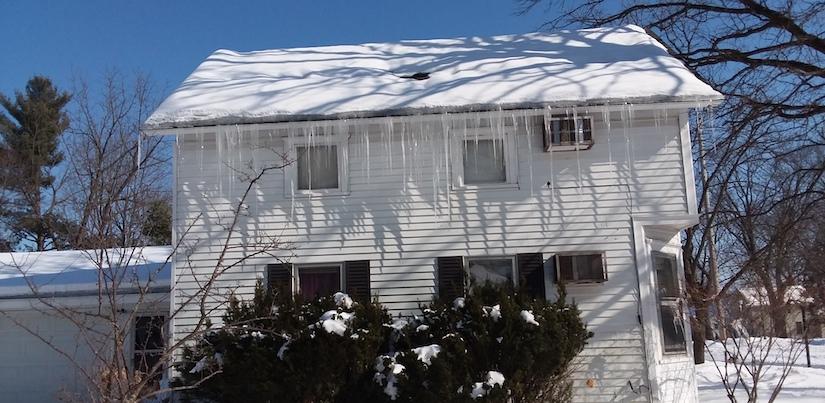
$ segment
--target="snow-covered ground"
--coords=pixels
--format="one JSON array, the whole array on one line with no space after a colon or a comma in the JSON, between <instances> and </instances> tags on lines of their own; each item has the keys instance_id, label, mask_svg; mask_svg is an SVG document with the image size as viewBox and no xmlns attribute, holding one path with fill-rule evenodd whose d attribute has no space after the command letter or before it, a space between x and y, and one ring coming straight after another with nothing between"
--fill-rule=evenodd
<instances>
[{"instance_id":1,"label":"snow-covered ground","mask_svg":"<svg viewBox=\"0 0 825 403\"><path fill-rule=\"evenodd\" d=\"M784 359L794 352L800 353L797 360L790 370L781 392L775 401L796 403L805 402L825 402L825 339L814 339L810 341L811 368L806 367L804 345L795 344L789 339L775 339L775 343L767 354L757 354L761 356L767 356L758 388L758 402L767 402L782 372ZM729 402L726 391L721 379L720 370L724 372L723 347L721 343L715 342L709 345L705 363L697 366L697 376L700 402L705 403ZM737 390L738 401L747 402L746 391L740 386ZM736 372L730 363L726 371L731 375ZM748 375L744 375L743 382L751 379ZM711 357L711 353L716 360L716 365ZM757 345L765 346L764 342Z\"/></svg>"}]
</instances>

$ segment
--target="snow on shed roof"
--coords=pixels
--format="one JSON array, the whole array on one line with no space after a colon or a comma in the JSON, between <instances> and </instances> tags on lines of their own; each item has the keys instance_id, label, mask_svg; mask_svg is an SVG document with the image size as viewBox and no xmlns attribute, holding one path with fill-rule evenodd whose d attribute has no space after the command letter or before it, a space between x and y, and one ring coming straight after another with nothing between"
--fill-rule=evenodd
<instances>
[{"instance_id":1,"label":"snow on shed roof","mask_svg":"<svg viewBox=\"0 0 825 403\"><path fill-rule=\"evenodd\" d=\"M638 27L632 26L487 37L423 40L241 52L218 50L208 57L157 109L145 123L144 128L149 130L208 125L393 115L432 112L521 108L551 105L568 106L587 104L619 103L690 102L704 103L721 99L721 95L696 77L680 62L668 54L664 47ZM402 78L423 72L427 79Z\"/></svg>"},{"instance_id":2,"label":"snow on shed roof","mask_svg":"<svg viewBox=\"0 0 825 403\"><path fill-rule=\"evenodd\" d=\"M171 265L168 261L173 249L169 246L153 246L140 248L53 251L0 253L0 299L6 298L32 296L32 291L29 282L36 286L40 295L55 295L79 293L97 290L99 267L123 267L125 271L121 287L135 287L134 279L140 281L141 285L145 285L147 280L151 279L151 288L163 287L168 288L170 284Z\"/></svg>"}]
</instances>

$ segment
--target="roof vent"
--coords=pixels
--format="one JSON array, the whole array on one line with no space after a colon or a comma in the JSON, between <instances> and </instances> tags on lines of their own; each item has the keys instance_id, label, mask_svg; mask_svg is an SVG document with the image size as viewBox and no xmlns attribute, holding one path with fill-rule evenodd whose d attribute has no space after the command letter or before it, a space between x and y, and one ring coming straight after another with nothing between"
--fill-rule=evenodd
<instances>
[{"instance_id":1,"label":"roof vent","mask_svg":"<svg viewBox=\"0 0 825 403\"><path fill-rule=\"evenodd\" d=\"M425 80L430 78L430 73L428 72L416 72L416 73L409 75L403 75L397 76L400 78L417 80L420 81Z\"/></svg>"}]
</instances>

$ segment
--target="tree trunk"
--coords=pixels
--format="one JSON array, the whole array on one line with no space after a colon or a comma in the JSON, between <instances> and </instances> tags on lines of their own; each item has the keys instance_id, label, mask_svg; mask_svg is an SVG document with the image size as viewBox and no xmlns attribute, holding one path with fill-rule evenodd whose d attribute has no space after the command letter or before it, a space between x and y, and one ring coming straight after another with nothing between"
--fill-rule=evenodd
<instances>
[{"instance_id":1,"label":"tree trunk","mask_svg":"<svg viewBox=\"0 0 825 403\"><path fill-rule=\"evenodd\" d=\"M706 330L708 319L708 315L707 306L697 306L695 316L691 318L692 336L694 359L695 364L701 364L705 362L705 352Z\"/></svg>"},{"instance_id":2,"label":"tree trunk","mask_svg":"<svg viewBox=\"0 0 825 403\"><path fill-rule=\"evenodd\" d=\"M771 312L771 320L772 324L773 336L777 337L784 338L788 337L787 327L786 324L787 310L785 306L779 306L777 307L772 307Z\"/></svg>"}]
</instances>

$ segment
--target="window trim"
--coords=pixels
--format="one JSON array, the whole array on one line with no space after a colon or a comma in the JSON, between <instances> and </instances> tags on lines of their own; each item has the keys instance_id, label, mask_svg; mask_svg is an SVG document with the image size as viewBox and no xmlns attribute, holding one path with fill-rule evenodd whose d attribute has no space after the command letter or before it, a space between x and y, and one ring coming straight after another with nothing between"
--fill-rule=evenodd
<instances>
[{"instance_id":1,"label":"window trim","mask_svg":"<svg viewBox=\"0 0 825 403\"><path fill-rule=\"evenodd\" d=\"M331 262L329 263L320 263L298 264L291 264L292 288L292 294L296 295L300 293L300 269L305 268L328 268L337 267L339 276L339 292L345 292L346 288L345 279L346 281L345 262Z\"/></svg>"},{"instance_id":2,"label":"window trim","mask_svg":"<svg viewBox=\"0 0 825 403\"><path fill-rule=\"evenodd\" d=\"M510 259L511 263L511 278L512 286L518 287L518 278L517 255L475 255L473 256L463 256L463 268L464 272L467 277L467 284L465 284L465 288L470 284L473 278L470 270L470 260L477 260Z\"/></svg>"},{"instance_id":3,"label":"window trim","mask_svg":"<svg viewBox=\"0 0 825 403\"><path fill-rule=\"evenodd\" d=\"M487 127L467 128L466 132L451 136L450 146L452 181L453 190L504 189L518 188L518 181L519 171L516 135L512 127L504 126L505 133L503 137L494 136L493 128ZM502 140L504 150L505 182L467 184L464 181L464 142L476 140ZM459 133L455 130L450 131L454 133Z\"/></svg>"},{"instance_id":4,"label":"window trim","mask_svg":"<svg viewBox=\"0 0 825 403\"><path fill-rule=\"evenodd\" d=\"M545 126L543 129L543 142L545 152L564 151L589 150L595 144L594 135L594 120L592 116L585 114L581 115L577 114L573 116L561 115L551 115L549 121L550 122L543 122ZM552 121L573 120L575 119L588 120L590 123L590 140L583 140L580 142L577 141L573 144L559 144L553 143Z\"/></svg>"},{"instance_id":5,"label":"window trim","mask_svg":"<svg viewBox=\"0 0 825 403\"><path fill-rule=\"evenodd\" d=\"M285 139L288 161L292 161L284 168L285 188L285 197L316 197L345 195L349 195L348 148L349 143L347 134L332 134L326 138L309 142L305 136L295 137L289 137ZM332 145L336 146L337 154L338 187L325 189L298 189L298 158L297 151L298 147L305 147L324 146L327 145Z\"/></svg>"},{"instance_id":6,"label":"window trim","mask_svg":"<svg viewBox=\"0 0 825 403\"><path fill-rule=\"evenodd\" d=\"M607 260L605 251L572 251L568 252L563 251L559 252L555 252L554 256L555 272L555 279L558 284L562 282L566 285L580 285L584 286L589 285L598 285L608 281L608 271ZM562 273L560 261L560 257L565 256L580 256L582 255L600 255L602 262L602 278L598 280L589 279L577 280L568 280L562 279Z\"/></svg>"},{"instance_id":7,"label":"window trim","mask_svg":"<svg viewBox=\"0 0 825 403\"><path fill-rule=\"evenodd\" d=\"M678 252L668 250L671 248L663 247L650 251L650 266L653 273L653 291L655 296L657 317L658 330L660 334L661 352L663 356L679 356L688 354L688 347L689 341L687 330L687 322L682 307L685 306L680 256ZM655 264L655 255L664 256L673 261L678 293L678 297L663 297L659 295L659 288L658 271ZM674 313L679 316L682 323L683 341L683 348L668 351L665 341L663 316L662 315L662 306L667 306L673 309Z\"/></svg>"}]
</instances>

